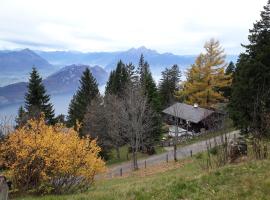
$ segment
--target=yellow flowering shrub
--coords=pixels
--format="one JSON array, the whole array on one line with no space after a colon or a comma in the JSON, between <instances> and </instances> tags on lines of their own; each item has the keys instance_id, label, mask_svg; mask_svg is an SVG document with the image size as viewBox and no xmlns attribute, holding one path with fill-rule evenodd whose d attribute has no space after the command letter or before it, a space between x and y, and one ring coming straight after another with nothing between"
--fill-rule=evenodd
<instances>
[{"instance_id":1,"label":"yellow flowering shrub","mask_svg":"<svg viewBox=\"0 0 270 200\"><path fill-rule=\"evenodd\" d=\"M80 190L87 189L93 181L96 174L105 170L105 164L101 158L98 155L101 149L96 143L96 140L90 140L90 138L80 138L77 132L73 129L69 129L60 124L52 126L47 125L42 117L40 120L29 120L27 124L11 133L4 142L3 141L0 147L0 159L9 170L10 175L13 180L13 184L21 191L33 191L41 193L57 193L72 192L76 190Z\"/></svg>"}]
</instances>

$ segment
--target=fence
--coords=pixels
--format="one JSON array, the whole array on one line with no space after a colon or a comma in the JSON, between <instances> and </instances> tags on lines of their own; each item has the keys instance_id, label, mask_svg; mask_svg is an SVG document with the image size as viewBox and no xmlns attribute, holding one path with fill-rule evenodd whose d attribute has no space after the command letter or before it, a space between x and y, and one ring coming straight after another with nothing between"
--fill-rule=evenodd
<instances>
[{"instance_id":1,"label":"fence","mask_svg":"<svg viewBox=\"0 0 270 200\"><path fill-rule=\"evenodd\" d=\"M206 151L209 146L209 142L211 147L215 147L213 146L222 144L223 137L219 136L215 137L210 139L185 146L178 149L177 148L176 155L177 159L181 159L189 157L193 157L194 154L201 152ZM143 160L138 160L138 167L141 169L145 169L150 168L154 165L165 163L167 163L174 160L174 151L170 151L159 155L155 155ZM125 176L123 175L130 173L133 169L132 164L133 163L129 162L116 167L111 169L110 170L106 175L107 178L118 177ZM234 132L233 132L228 135L228 139L232 139L236 137L237 131L236 131Z\"/></svg>"},{"instance_id":2,"label":"fence","mask_svg":"<svg viewBox=\"0 0 270 200\"><path fill-rule=\"evenodd\" d=\"M144 160L138 160L138 165L139 169L147 169L152 167L153 165L165 163L169 163L169 161L173 161L174 160L173 151L169 151L169 152L164 154L158 155L156 155ZM124 176L124 175L129 173L133 170L132 163L127 163L113 169L105 176L108 178L119 177ZM177 154L177 158L180 159L185 158L190 156L191 158L193 155L193 150L191 149L181 149L176 152Z\"/></svg>"}]
</instances>

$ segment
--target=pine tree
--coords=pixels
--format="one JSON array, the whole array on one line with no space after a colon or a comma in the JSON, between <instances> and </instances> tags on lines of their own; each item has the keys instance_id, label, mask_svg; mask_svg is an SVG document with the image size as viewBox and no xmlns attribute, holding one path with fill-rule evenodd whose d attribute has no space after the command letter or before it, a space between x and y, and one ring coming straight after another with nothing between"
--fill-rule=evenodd
<instances>
[{"instance_id":1,"label":"pine tree","mask_svg":"<svg viewBox=\"0 0 270 200\"><path fill-rule=\"evenodd\" d=\"M231 61L227 67L225 71L225 75L231 76L232 78L233 79L235 71L235 67L236 68L233 62ZM231 95L231 85L227 86L226 86L222 88L221 88L220 92L221 91L226 99L230 99Z\"/></svg>"},{"instance_id":2,"label":"pine tree","mask_svg":"<svg viewBox=\"0 0 270 200\"><path fill-rule=\"evenodd\" d=\"M128 78L129 82L133 83L133 84L137 82L138 82L138 74L136 73L135 66L131 63L130 63L126 65L127 75L128 73Z\"/></svg>"},{"instance_id":3,"label":"pine tree","mask_svg":"<svg viewBox=\"0 0 270 200\"><path fill-rule=\"evenodd\" d=\"M204 47L207 53L201 54L197 57L195 62L187 72L187 80L184 84L183 89L177 93L177 97L184 97L186 103L191 104L198 103L200 106L210 108L216 104L220 102L224 102L225 98L220 89L230 85L231 81L231 75L225 75L225 66L226 68L224 50L220 46L219 42L213 39L212 39L206 43Z\"/></svg>"},{"instance_id":4,"label":"pine tree","mask_svg":"<svg viewBox=\"0 0 270 200\"><path fill-rule=\"evenodd\" d=\"M228 75L234 74L235 70L235 68L236 68L234 63L231 61L227 67L225 71L225 74Z\"/></svg>"},{"instance_id":5,"label":"pine tree","mask_svg":"<svg viewBox=\"0 0 270 200\"><path fill-rule=\"evenodd\" d=\"M88 107L91 103L91 101L99 96L99 94L98 85L96 80L93 76L89 69L90 68L86 68L81 77L79 89L73 97L69 106L68 115L67 122L68 120L68 126L76 126L76 122L82 123L83 121L84 116Z\"/></svg>"},{"instance_id":6,"label":"pine tree","mask_svg":"<svg viewBox=\"0 0 270 200\"><path fill-rule=\"evenodd\" d=\"M270 113L270 41L270 0L261 13L261 19L254 24L253 29L249 30L250 34L248 37L249 41L249 45L243 45L246 49L246 51L240 55L237 63L232 86L232 94L229 106L230 114L236 126L246 132L251 131L257 135L269 135L269 131L267 127L269 122L264 121L266 120Z\"/></svg>"},{"instance_id":7,"label":"pine tree","mask_svg":"<svg viewBox=\"0 0 270 200\"><path fill-rule=\"evenodd\" d=\"M161 107L164 108L165 108L172 104L175 100L175 93L178 88L180 80L181 74L181 73L178 66L176 65L174 65L170 68L166 68L164 69L166 70L162 71L162 77L159 86L159 92L161 103Z\"/></svg>"},{"instance_id":8,"label":"pine tree","mask_svg":"<svg viewBox=\"0 0 270 200\"><path fill-rule=\"evenodd\" d=\"M117 65L116 69L111 72L106 86L105 93L106 94L114 94L120 96L124 95L123 94L124 88L125 88L129 78L128 72L126 67L124 63L120 60L117 64Z\"/></svg>"},{"instance_id":9,"label":"pine tree","mask_svg":"<svg viewBox=\"0 0 270 200\"><path fill-rule=\"evenodd\" d=\"M25 107L27 114L28 118L38 118L42 112L43 114L44 112L46 122L50 124L51 124L55 123L54 116L54 111L53 106L50 102L50 97L46 92L45 88L42 82L42 79L35 68L33 68L32 73L31 71L28 87L28 91L25 96Z\"/></svg>"},{"instance_id":10,"label":"pine tree","mask_svg":"<svg viewBox=\"0 0 270 200\"><path fill-rule=\"evenodd\" d=\"M15 120L16 124L16 128L22 127L22 126L26 124L27 120L27 114L23 107L24 106L20 106L18 112L18 114Z\"/></svg>"},{"instance_id":11,"label":"pine tree","mask_svg":"<svg viewBox=\"0 0 270 200\"><path fill-rule=\"evenodd\" d=\"M139 62L138 68L139 82L145 96L147 97L148 103L153 111L154 111L154 116L153 114L152 119L155 129L151 131L150 130L149 137L145 139L149 140L148 141L147 149L148 153L153 153L152 150L153 142L157 141L160 139L161 131L161 120L160 116L161 108L159 95L156 84L154 80L150 71L150 67L149 65L144 59L143 55L141 55ZM151 140L148 139L151 138ZM152 139L152 144L151 142Z\"/></svg>"}]
</instances>

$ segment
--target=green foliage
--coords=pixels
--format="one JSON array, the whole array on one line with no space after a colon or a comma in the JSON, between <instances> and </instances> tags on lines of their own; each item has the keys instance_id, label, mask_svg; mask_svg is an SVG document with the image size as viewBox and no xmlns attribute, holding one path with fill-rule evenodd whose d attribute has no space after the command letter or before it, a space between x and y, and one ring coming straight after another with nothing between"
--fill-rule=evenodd
<instances>
[{"instance_id":1,"label":"green foliage","mask_svg":"<svg viewBox=\"0 0 270 200\"><path fill-rule=\"evenodd\" d=\"M117 64L117 65L116 69L111 72L106 87L105 92L106 96L108 94L114 94L118 96L124 95L123 94L123 92L125 88L128 81L128 72L126 67L124 63L120 60Z\"/></svg>"},{"instance_id":2,"label":"green foliage","mask_svg":"<svg viewBox=\"0 0 270 200\"><path fill-rule=\"evenodd\" d=\"M267 124L264 120L270 111L270 45L270 0L261 13L261 19L255 23L253 29L250 30L250 35L248 36L249 44L245 46L246 51L240 55L234 76L232 87L232 96L230 100L230 114L236 126L246 132L250 128L259 133L260 134L269 135L266 129Z\"/></svg>"},{"instance_id":3,"label":"green foliage","mask_svg":"<svg viewBox=\"0 0 270 200\"><path fill-rule=\"evenodd\" d=\"M166 68L162 73L162 77L159 86L159 92L161 103L161 108L163 109L167 107L172 104L175 100L175 92L178 88L180 80L181 74L181 73L178 66L176 65L174 65L170 68Z\"/></svg>"},{"instance_id":4,"label":"green foliage","mask_svg":"<svg viewBox=\"0 0 270 200\"><path fill-rule=\"evenodd\" d=\"M160 99L156 84L154 80L150 71L150 67L149 65L144 59L143 55L141 55L139 62L138 69L137 69L139 77L139 81L142 87L144 93L147 97L148 103L154 112L155 112L152 118L153 124L155 128L154 130L150 132L149 137L147 137L147 140L149 140L148 144L149 144L147 148L151 149L155 141L159 141L162 133L161 128L162 124L160 115L161 109Z\"/></svg>"},{"instance_id":5,"label":"green foliage","mask_svg":"<svg viewBox=\"0 0 270 200\"><path fill-rule=\"evenodd\" d=\"M45 114L45 119L48 124L53 124L55 123L53 106L50 102L50 97L46 92L45 88L42 82L42 79L39 74L35 68L34 67L30 75L28 86L28 90L25 96L25 111L22 106L19 108L18 115L16 120L17 126L20 126L26 123L27 119L39 118L42 112L43 113Z\"/></svg>"},{"instance_id":6,"label":"green foliage","mask_svg":"<svg viewBox=\"0 0 270 200\"><path fill-rule=\"evenodd\" d=\"M19 108L17 117L15 119L16 124L16 128L23 126L27 121L27 114L24 108L22 107L24 106L20 106Z\"/></svg>"},{"instance_id":7,"label":"green foliage","mask_svg":"<svg viewBox=\"0 0 270 200\"><path fill-rule=\"evenodd\" d=\"M96 80L88 68L84 71L80 81L80 86L77 92L76 93L73 97L69 106L68 114L68 118L67 118L69 127L70 126L76 126L76 122L82 123L85 114L88 106L90 105L91 101L99 96L99 94L98 85Z\"/></svg>"},{"instance_id":8,"label":"green foliage","mask_svg":"<svg viewBox=\"0 0 270 200\"><path fill-rule=\"evenodd\" d=\"M225 75L229 75L233 78L235 71L236 68L234 63L231 61L227 67L225 71ZM228 99L230 98L231 94L231 85L221 88L221 92L222 91L225 98Z\"/></svg>"}]
</instances>

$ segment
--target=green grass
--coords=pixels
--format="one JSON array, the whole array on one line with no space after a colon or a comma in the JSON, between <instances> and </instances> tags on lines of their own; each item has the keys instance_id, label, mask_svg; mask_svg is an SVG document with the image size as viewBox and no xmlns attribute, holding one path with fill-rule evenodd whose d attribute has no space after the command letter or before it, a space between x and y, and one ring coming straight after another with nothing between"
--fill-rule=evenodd
<instances>
[{"instance_id":1,"label":"green grass","mask_svg":"<svg viewBox=\"0 0 270 200\"><path fill-rule=\"evenodd\" d=\"M112 150L109 160L106 163L107 166L110 166L118 164L125 162L130 161L131 157L131 153L128 154L128 156L127 158L128 147L127 145L120 147L120 159L118 159L116 154L116 150ZM160 154L166 152L166 151L163 147L157 146L155 147L156 153L156 154ZM149 157L149 156L150 155L139 152L138 155L138 159L143 159Z\"/></svg>"},{"instance_id":2,"label":"green grass","mask_svg":"<svg viewBox=\"0 0 270 200\"><path fill-rule=\"evenodd\" d=\"M64 199L85 200L91 199L98 200L145 200L154 199L158 200L195 199L270 199L270 172L269 168L270 164L270 160L256 161L248 161L244 163L229 165L222 168L216 169L209 172L201 169L198 164L198 160L194 157L182 167L165 172L143 177L134 176L125 178L118 178L110 180L103 180L98 182L86 193L61 196L27 197L19 199L24 200L32 200L36 199L41 200L66 200Z\"/></svg>"}]
</instances>

